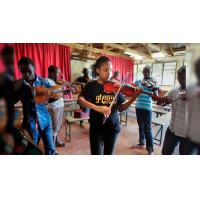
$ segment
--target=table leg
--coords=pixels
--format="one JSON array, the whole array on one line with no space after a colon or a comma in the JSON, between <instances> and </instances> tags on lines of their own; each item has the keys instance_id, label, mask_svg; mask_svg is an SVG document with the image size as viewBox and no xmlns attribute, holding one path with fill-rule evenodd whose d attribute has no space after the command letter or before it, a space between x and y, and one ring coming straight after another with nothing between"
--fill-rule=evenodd
<instances>
[{"instance_id":1,"label":"table leg","mask_svg":"<svg viewBox=\"0 0 200 200\"><path fill-rule=\"evenodd\" d=\"M69 124L69 140L71 143L71 121Z\"/></svg>"}]
</instances>

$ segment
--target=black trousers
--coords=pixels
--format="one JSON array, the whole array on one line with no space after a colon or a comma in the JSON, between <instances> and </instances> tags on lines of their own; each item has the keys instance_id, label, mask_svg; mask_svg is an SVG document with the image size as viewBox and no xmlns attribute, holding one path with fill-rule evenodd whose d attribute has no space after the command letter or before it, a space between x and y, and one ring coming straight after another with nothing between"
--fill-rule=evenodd
<instances>
[{"instance_id":1,"label":"black trousers","mask_svg":"<svg viewBox=\"0 0 200 200\"><path fill-rule=\"evenodd\" d=\"M90 131L90 141L91 155L103 155L101 154L108 155L113 155L114 153L115 147L119 133L111 135L109 134L100 134L93 132ZM104 149L103 147L104 145Z\"/></svg>"}]
</instances>

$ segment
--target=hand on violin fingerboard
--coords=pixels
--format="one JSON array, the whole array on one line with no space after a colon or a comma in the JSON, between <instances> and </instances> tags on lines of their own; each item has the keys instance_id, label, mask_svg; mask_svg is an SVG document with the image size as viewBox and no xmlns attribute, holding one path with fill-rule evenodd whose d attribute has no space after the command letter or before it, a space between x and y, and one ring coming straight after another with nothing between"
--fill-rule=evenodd
<instances>
[{"instance_id":1,"label":"hand on violin fingerboard","mask_svg":"<svg viewBox=\"0 0 200 200\"><path fill-rule=\"evenodd\" d=\"M137 87L135 90L135 92L132 97L132 99L136 100L135 99L143 92L143 87Z\"/></svg>"},{"instance_id":2,"label":"hand on violin fingerboard","mask_svg":"<svg viewBox=\"0 0 200 200\"><path fill-rule=\"evenodd\" d=\"M172 103L172 99L170 97L166 96L163 97L157 101L157 105L160 105L165 106Z\"/></svg>"}]
</instances>

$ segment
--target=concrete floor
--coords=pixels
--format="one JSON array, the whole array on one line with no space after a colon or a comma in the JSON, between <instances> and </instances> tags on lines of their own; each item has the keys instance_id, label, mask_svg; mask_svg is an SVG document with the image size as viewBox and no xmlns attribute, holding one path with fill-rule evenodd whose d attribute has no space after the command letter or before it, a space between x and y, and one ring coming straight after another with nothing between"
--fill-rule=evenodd
<instances>
[{"instance_id":1,"label":"concrete floor","mask_svg":"<svg viewBox=\"0 0 200 200\"><path fill-rule=\"evenodd\" d=\"M136 119L135 112L135 108L130 108L128 120L126 128L125 126L120 125L121 129L121 131L118 138L115 150L115 155L147 155L147 152L144 148L143 150L137 149L132 149L129 147L133 144L137 144L138 142L139 134L138 125ZM66 147L56 147L57 150L60 155L90 155L90 154L89 131L82 132L75 134L72 135L71 142L68 142L66 138L64 115L63 117L63 121L59 134L59 140L66 143ZM80 127L80 122L78 122L72 123L72 128L71 126L72 133L75 132L83 130L89 129L89 125L88 121L84 121L85 125L85 127ZM161 146L157 145L154 146L155 151L154 151L156 155L161 155L162 145L161 143ZM152 125L152 130L154 136L157 132L160 126L158 126ZM41 139L39 146L39 147L44 153L43 143ZM163 142L164 140L164 135L168 126L167 124L164 128L163 137ZM174 153L174 154L178 154L178 147L177 147ZM153 118L157 117L156 116L154 112L153 114Z\"/></svg>"}]
</instances>

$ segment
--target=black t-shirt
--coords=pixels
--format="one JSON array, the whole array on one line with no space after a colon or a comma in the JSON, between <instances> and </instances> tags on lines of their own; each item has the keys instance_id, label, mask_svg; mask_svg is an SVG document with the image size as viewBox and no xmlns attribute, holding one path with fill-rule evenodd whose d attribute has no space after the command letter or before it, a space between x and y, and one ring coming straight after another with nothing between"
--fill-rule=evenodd
<instances>
[{"instance_id":1,"label":"black t-shirt","mask_svg":"<svg viewBox=\"0 0 200 200\"><path fill-rule=\"evenodd\" d=\"M99 134L115 134L120 132L120 129L118 115L117 106L122 104L122 103L126 101L126 100L122 94L120 92L111 110L111 115L107 118L105 123L103 125L103 121L104 115L92 109L90 111L90 131L95 132ZM116 93L106 93L104 90L103 85L98 83L97 81L93 81L86 84L86 85L79 96L83 96L87 101L89 101L94 104L100 106L105 106L109 107L112 102L114 98Z\"/></svg>"}]
</instances>

